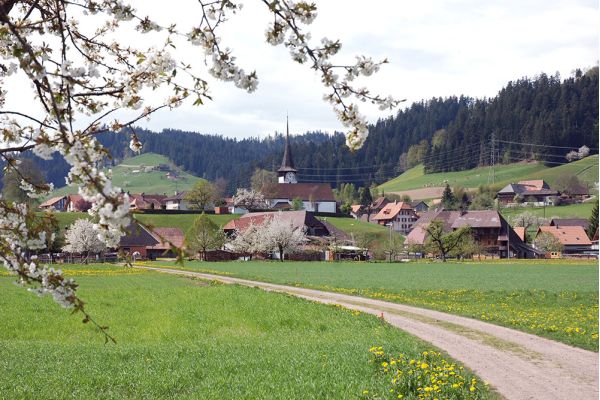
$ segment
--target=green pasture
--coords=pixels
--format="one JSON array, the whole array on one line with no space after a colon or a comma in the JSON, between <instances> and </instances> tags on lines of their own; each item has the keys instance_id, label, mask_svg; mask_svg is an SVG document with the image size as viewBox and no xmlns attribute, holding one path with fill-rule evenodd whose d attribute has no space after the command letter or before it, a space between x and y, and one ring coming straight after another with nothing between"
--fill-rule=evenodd
<instances>
[{"instance_id":1,"label":"green pasture","mask_svg":"<svg viewBox=\"0 0 600 400\"><path fill-rule=\"evenodd\" d=\"M318 262L268 262L264 261L216 263L186 262L183 268L231 275L244 278L334 291L424 307L466 316L518 329L587 349L598 351L598 264L594 261L534 260L518 260L507 262L471 262L459 263L447 262L373 263L347 262L334 263ZM159 265L174 265L166 263L155 263Z\"/></svg>"},{"instance_id":2,"label":"green pasture","mask_svg":"<svg viewBox=\"0 0 600 400\"><path fill-rule=\"evenodd\" d=\"M567 173L576 175L579 179L593 188L598 181L598 154L571 163L554 167L549 167L537 162L496 165L495 170L495 186L499 189L509 183L514 183L521 180L544 179L552 186L560 175ZM468 188L474 188L488 184L489 166L462 171L425 174L423 165L418 165L395 178L378 186L387 192L400 191L430 187L443 187L447 182L451 187L460 186Z\"/></svg>"},{"instance_id":3,"label":"green pasture","mask_svg":"<svg viewBox=\"0 0 600 400\"><path fill-rule=\"evenodd\" d=\"M105 344L102 336L89 324L83 324L80 317L60 308L48 297L40 298L13 284L14 278L0 275L0 308L3 314L0 329L0 399L62 399L67 398L130 399L317 399L363 399L365 389L376 399L388 395L389 382L369 364L371 346L384 346L390 354L402 353L413 359L431 347L399 330L382 323L378 318L342 308L313 303L290 296L266 292L252 288L221 285L187 278L100 265L75 267L65 265L65 271L80 283L80 295L86 302L88 310L99 323L107 325L118 344ZM481 386L482 398L493 398L493 394ZM473 376L465 372L467 382Z\"/></svg>"},{"instance_id":4,"label":"green pasture","mask_svg":"<svg viewBox=\"0 0 600 400\"><path fill-rule=\"evenodd\" d=\"M379 186L379 189L388 192L400 191L430 187L443 187L448 183L451 187L458 186L469 188L474 188L488 183L489 167L483 167L462 171L425 174L423 165L418 165L399 176ZM522 180L536 172L541 171L548 168L538 163L527 163L525 164L520 164L498 165L495 170L497 186L517 180Z\"/></svg>"},{"instance_id":5,"label":"green pasture","mask_svg":"<svg viewBox=\"0 0 600 400\"><path fill-rule=\"evenodd\" d=\"M189 190L200 178L194 176L186 172L182 171L177 167L166 157L152 153L147 153L126 159L120 164L112 168L112 179L113 185L131 193L164 194L172 195L177 191ZM167 179L165 171L158 171L144 172L140 167L156 166L160 164L168 164L174 172L175 170L181 179L178 180ZM77 187L65 186L54 191L50 197L58 196L69 194L77 193Z\"/></svg>"},{"instance_id":6,"label":"green pasture","mask_svg":"<svg viewBox=\"0 0 600 400\"><path fill-rule=\"evenodd\" d=\"M578 218L589 219L595 203L594 201L590 201L584 203L560 206L532 207L528 206L515 208L502 208L500 211L505 218L511 218L525 212L529 212L539 217L552 218Z\"/></svg>"}]
</instances>

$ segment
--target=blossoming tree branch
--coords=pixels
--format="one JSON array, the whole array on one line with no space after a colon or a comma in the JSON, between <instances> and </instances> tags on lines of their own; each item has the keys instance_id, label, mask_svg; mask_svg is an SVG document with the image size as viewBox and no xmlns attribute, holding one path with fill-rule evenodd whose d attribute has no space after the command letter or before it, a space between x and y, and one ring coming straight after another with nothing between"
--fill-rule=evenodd
<instances>
[{"instance_id":1,"label":"blossoming tree branch","mask_svg":"<svg viewBox=\"0 0 600 400\"><path fill-rule=\"evenodd\" d=\"M162 26L149 16L139 14L132 5L120 0L0 0L0 155L6 163L5 172L17 171L19 153L30 151L44 159L50 159L57 151L71 165L66 183L78 187L83 198L92 204L89 212L95 219L94 230L107 247L116 247L125 227L130 223L128 196L112 185L110 175L97 167L109 155L94 136L108 130L129 132L131 150L140 151L141 145L131 126L160 109L177 107L187 100L198 106L209 100L209 76L198 76L193 65L205 63L213 79L232 82L238 88L250 92L257 90L258 76L256 72L248 72L239 66L233 53L221 40L218 29L243 6L238 2L226 0L198 1L198 25L185 31L174 25ZM367 136L367 124L357 107L357 102L371 102L383 109L395 107L399 102L390 97L382 97L355 85L356 77L373 75L386 60L376 61L361 55L353 65L337 65L332 60L342 47L339 41L324 38L315 44L306 28L317 16L316 4L284 0L262 0L255 3L272 15L272 22L266 28L266 41L275 46L283 45L289 50L292 60L306 65L318 73L325 89L324 97L347 129L347 145L352 149L360 148ZM76 283L30 256L29 251L43 248L46 241L43 218L38 217L27 206L0 199L0 255L6 268L19 276L21 283L41 294L51 294L57 302L84 314L86 322L91 320L76 292ZM30 98L38 104L24 109L6 109L5 82L24 76L31 84ZM21 186L32 197L46 196L52 189L52 185L36 183L22 175ZM203 51L190 61L175 58L171 52L181 43L189 43ZM138 38L149 33L160 36L160 41L151 40L152 46L134 44L146 42ZM126 120L121 116L124 109L137 112L135 116ZM156 93L164 93L164 98L157 100Z\"/></svg>"}]
</instances>

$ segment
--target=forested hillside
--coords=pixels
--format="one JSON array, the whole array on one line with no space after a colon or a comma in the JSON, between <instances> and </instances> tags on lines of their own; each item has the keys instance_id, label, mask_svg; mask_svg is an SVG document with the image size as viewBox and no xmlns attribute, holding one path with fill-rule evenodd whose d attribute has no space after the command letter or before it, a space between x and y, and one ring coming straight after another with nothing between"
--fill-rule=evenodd
<instances>
[{"instance_id":1,"label":"forested hillside","mask_svg":"<svg viewBox=\"0 0 600 400\"><path fill-rule=\"evenodd\" d=\"M465 97L436 98L412 104L395 115L378 121L370 127L370 134L363 148L353 154L346 148L344 136L340 133L329 135L319 132L311 132L292 136L294 159L303 182L330 182L336 185L343 182L365 185L387 181L413 166L423 162L426 172L456 171L487 165L491 162L493 136L495 162L511 162L528 159L544 160L549 166L564 163L568 148L577 148L584 144L591 148L591 153L597 153L598 141L598 66L585 72L577 70L574 75L562 81L558 76L540 75L534 79L524 78L507 84L496 97L488 99L476 99ZM229 181L229 190L248 185L250 177L255 168L276 169L281 160L284 137L279 134L264 138L238 139L174 130L165 130L160 133L135 129L143 146L142 152L152 152L164 155L185 170L197 176L212 180L221 177ZM128 146L130 136L125 132L101 134L98 139L109 149L115 164L131 153ZM58 156L50 161L36 160L47 179L58 187L63 185L68 166ZM293 133L293 118L290 124Z\"/></svg>"}]
</instances>

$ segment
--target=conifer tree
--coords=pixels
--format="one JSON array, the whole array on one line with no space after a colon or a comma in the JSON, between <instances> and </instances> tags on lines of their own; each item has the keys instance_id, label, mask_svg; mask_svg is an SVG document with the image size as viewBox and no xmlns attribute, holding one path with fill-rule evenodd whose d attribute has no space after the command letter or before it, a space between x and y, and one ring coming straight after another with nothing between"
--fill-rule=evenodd
<instances>
[{"instance_id":1,"label":"conifer tree","mask_svg":"<svg viewBox=\"0 0 600 400\"><path fill-rule=\"evenodd\" d=\"M593 237L595 233L598 228L599 222L598 215L599 207L599 203L597 200L593 209L590 217L587 229L587 233L589 238L593 238Z\"/></svg>"}]
</instances>

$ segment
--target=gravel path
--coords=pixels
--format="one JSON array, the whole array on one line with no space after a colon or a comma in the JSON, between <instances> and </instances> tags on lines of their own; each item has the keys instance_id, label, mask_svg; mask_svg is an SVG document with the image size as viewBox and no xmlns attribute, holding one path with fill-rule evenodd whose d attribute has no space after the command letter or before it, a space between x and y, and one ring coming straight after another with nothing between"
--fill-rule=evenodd
<instances>
[{"instance_id":1,"label":"gravel path","mask_svg":"<svg viewBox=\"0 0 600 400\"><path fill-rule=\"evenodd\" d=\"M431 310L394 303L348 295L202 273L151 267L135 267L154 270L165 273L182 275L259 288L269 291L283 292L317 302L342 305L348 308L382 317L389 323L443 350L472 370L506 399L538 399L542 400L567 399L598 399L598 354L526 333L476 320Z\"/></svg>"}]
</instances>

